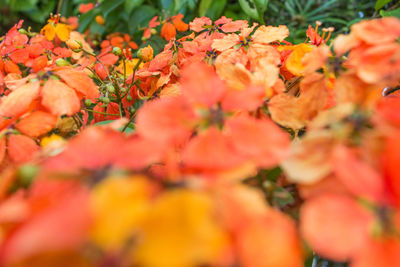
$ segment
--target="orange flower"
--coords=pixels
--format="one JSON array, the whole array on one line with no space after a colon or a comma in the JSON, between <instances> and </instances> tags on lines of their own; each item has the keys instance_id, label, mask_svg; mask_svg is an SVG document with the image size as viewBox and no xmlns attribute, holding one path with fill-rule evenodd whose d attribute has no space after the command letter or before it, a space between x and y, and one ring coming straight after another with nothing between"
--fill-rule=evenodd
<instances>
[{"instance_id":1,"label":"orange flower","mask_svg":"<svg viewBox=\"0 0 400 267\"><path fill-rule=\"evenodd\" d=\"M177 14L179 15L174 16L166 21L162 27L161 30L161 37L162 37L168 41L174 38L176 34L176 31L187 31L189 27L186 23L182 21L183 15L181 14Z\"/></svg>"},{"instance_id":2,"label":"orange flower","mask_svg":"<svg viewBox=\"0 0 400 267\"><path fill-rule=\"evenodd\" d=\"M87 232L90 226L89 197L87 189L83 186L74 181L68 180L42 180L37 180L27 193L20 192L12 198L7 201L1 203L0 208L1 217L0 226L3 232L6 227L11 227L12 231L7 231L7 235L4 238L0 250L0 264L3 266L11 266L25 262L31 266L30 258L35 257L35 261L40 266L48 266L50 259L46 256L50 249L56 251L58 256L64 255L63 262L68 266L81 266L76 262L77 257L76 252L85 241ZM7 217L8 212L11 208L14 212L14 218ZM64 231L66 227L70 230L68 232Z\"/></svg>"},{"instance_id":3,"label":"orange flower","mask_svg":"<svg viewBox=\"0 0 400 267\"><path fill-rule=\"evenodd\" d=\"M81 14L82 12L82 14L87 12L94 8L94 3L89 3L85 4L83 3L79 5L78 10Z\"/></svg>"},{"instance_id":4,"label":"orange flower","mask_svg":"<svg viewBox=\"0 0 400 267\"><path fill-rule=\"evenodd\" d=\"M161 37L167 40L168 41L174 38L176 34L176 29L175 27L172 23L168 22L167 22L162 26L161 31Z\"/></svg>"},{"instance_id":5,"label":"orange flower","mask_svg":"<svg viewBox=\"0 0 400 267\"><path fill-rule=\"evenodd\" d=\"M3 100L0 105L0 115L8 117L17 117L21 115L37 104L35 100L40 99L40 104L54 115L72 115L80 110L80 98L84 97L93 98L100 96L96 86L94 83L85 73L69 67L65 67L54 71L64 82L60 80L49 78L42 87L39 81L29 82L19 87L1 100Z\"/></svg>"}]
</instances>

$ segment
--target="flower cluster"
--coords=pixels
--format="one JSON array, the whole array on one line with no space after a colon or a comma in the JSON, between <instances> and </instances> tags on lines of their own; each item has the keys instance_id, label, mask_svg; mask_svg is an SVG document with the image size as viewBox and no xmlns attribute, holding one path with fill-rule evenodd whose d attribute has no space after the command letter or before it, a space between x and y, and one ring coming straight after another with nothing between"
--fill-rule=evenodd
<instances>
[{"instance_id":1,"label":"flower cluster","mask_svg":"<svg viewBox=\"0 0 400 267\"><path fill-rule=\"evenodd\" d=\"M139 46L125 33L113 33L96 46L89 33L81 34L55 14L39 34L23 29L21 21L0 38L0 266L133 266L170 267L199 266L301 267L313 253L337 262L348 262L350 267L400 266L400 139L399 95L400 73L400 21L395 18L367 20L353 25L349 34L330 40L332 28L309 27L304 43L294 44L286 41L290 33L286 26L265 26L223 17L214 22L206 17L196 18L187 25L180 14L162 21L154 17L144 31L144 42L157 32L153 28L162 25L160 35L169 42L156 56L150 44ZM175 31L186 32L179 39ZM82 13L93 7L82 6Z\"/></svg>"}]
</instances>

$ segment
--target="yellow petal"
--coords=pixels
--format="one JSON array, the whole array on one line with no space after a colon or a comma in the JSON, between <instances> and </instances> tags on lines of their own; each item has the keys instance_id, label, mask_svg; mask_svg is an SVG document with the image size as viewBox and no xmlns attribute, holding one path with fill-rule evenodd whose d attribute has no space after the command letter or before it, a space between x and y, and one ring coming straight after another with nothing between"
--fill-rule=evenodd
<instances>
[{"instance_id":1,"label":"yellow petal","mask_svg":"<svg viewBox=\"0 0 400 267\"><path fill-rule=\"evenodd\" d=\"M58 23L55 28L55 32L61 41L65 42L66 41L69 39L70 32L71 30L70 26L67 25L62 23Z\"/></svg>"},{"instance_id":2,"label":"yellow petal","mask_svg":"<svg viewBox=\"0 0 400 267\"><path fill-rule=\"evenodd\" d=\"M139 177L133 178L115 177L111 177L104 180L94 188L91 198L91 202L94 218L94 223L91 234L93 240L96 244L105 249L112 250L121 249L124 245L133 235L138 224L146 214L149 208L150 186L148 182L143 178Z\"/></svg>"},{"instance_id":3,"label":"yellow petal","mask_svg":"<svg viewBox=\"0 0 400 267\"><path fill-rule=\"evenodd\" d=\"M41 34L45 35L46 39L50 41L51 41L55 38L56 30L53 24L49 23L43 27L40 32Z\"/></svg>"},{"instance_id":4,"label":"yellow petal","mask_svg":"<svg viewBox=\"0 0 400 267\"><path fill-rule=\"evenodd\" d=\"M198 266L202 264L215 266L225 248L227 238L213 216L213 204L211 199L205 194L183 190L173 190L165 193L157 199L142 227L143 235L133 256L138 266L167 267L183 267Z\"/></svg>"},{"instance_id":5,"label":"yellow petal","mask_svg":"<svg viewBox=\"0 0 400 267\"><path fill-rule=\"evenodd\" d=\"M286 64L287 69L293 74L297 76L299 76L303 75L304 69L304 65L302 64L302 60L305 55L306 54L312 50L311 46L307 44L298 44L300 45L296 45L293 47L293 51L287 59Z\"/></svg>"}]
</instances>

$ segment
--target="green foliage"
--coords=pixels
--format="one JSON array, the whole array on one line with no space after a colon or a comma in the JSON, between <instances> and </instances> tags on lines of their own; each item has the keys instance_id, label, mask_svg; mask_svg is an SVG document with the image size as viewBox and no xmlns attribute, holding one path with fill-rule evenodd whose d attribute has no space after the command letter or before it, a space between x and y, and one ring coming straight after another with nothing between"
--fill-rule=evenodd
<instances>
[{"instance_id":1,"label":"green foliage","mask_svg":"<svg viewBox=\"0 0 400 267\"><path fill-rule=\"evenodd\" d=\"M34 30L38 31L45 22L51 12L55 13L59 11L63 16L79 16L79 31L83 32L89 29L91 33L100 37L112 32L125 32L133 36L135 41L139 43L144 28L153 16L157 15L163 18L172 16L181 13L185 16L186 23L196 17L207 16L214 20L224 15L236 19L245 19L250 21L272 25L287 25L291 32L291 41L295 42L305 39L305 32L309 24L314 26L316 20L322 21L324 27L335 26L335 34L347 32L351 25L365 18L381 16L399 16L400 12L397 1L387 0L379 0L375 1L367 0L99 0L95 8L84 14L79 14L78 7L81 3L97 2L94 0L0 0L0 6L3 16L0 17L1 31L4 32L20 19L27 20L26 24L32 25ZM159 47L163 47L163 41L156 36L147 42ZM99 15L104 17L105 25L98 24L94 18Z\"/></svg>"},{"instance_id":2,"label":"green foliage","mask_svg":"<svg viewBox=\"0 0 400 267\"><path fill-rule=\"evenodd\" d=\"M377 0L375 6L375 10L378 10L382 8L387 4L391 2L393 0Z\"/></svg>"}]
</instances>

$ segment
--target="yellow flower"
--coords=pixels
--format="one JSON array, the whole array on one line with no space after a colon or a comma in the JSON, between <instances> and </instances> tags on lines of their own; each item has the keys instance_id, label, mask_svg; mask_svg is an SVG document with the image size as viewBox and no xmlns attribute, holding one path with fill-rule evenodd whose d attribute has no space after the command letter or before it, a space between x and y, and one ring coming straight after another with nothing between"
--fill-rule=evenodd
<instances>
[{"instance_id":1,"label":"yellow flower","mask_svg":"<svg viewBox=\"0 0 400 267\"><path fill-rule=\"evenodd\" d=\"M60 40L64 42L68 40L70 35L71 30L72 30L70 26L66 24L60 23L59 24L60 15L56 15L52 17L48 20L48 24L47 24L41 29L40 33L44 35L48 41L53 41L56 35Z\"/></svg>"},{"instance_id":2,"label":"yellow flower","mask_svg":"<svg viewBox=\"0 0 400 267\"><path fill-rule=\"evenodd\" d=\"M122 248L135 233L139 223L148 212L149 206L150 185L144 177L109 177L96 186L92 192L91 199L91 203L94 219L94 224L91 230L91 236L93 241L102 248L108 250L117 250Z\"/></svg>"},{"instance_id":3,"label":"yellow flower","mask_svg":"<svg viewBox=\"0 0 400 267\"><path fill-rule=\"evenodd\" d=\"M129 75L133 74L134 69L139 60L138 58L134 58L130 60L125 60L125 68L126 68L125 72L126 76L131 76ZM122 75L124 73L124 69L123 60L121 60L117 69ZM143 63L140 63L138 69L140 69L143 67Z\"/></svg>"},{"instance_id":4,"label":"yellow flower","mask_svg":"<svg viewBox=\"0 0 400 267\"><path fill-rule=\"evenodd\" d=\"M297 44L299 45L289 46L281 46L279 49L280 51L285 50L291 50L293 51L289 56L286 61L286 66L289 71L293 74L297 76L302 76L304 71L304 65L302 64L302 60L304 56L308 53L312 51L313 47L311 45L307 44Z\"/></svg>"},{"instance_id":5,"label":"yellow flower","mask_svg":"<svg viewBox=\"0 0 400 267\"><path fill-rule=\"evenodd\" d=\"M165 193L158 198L151 209L148 216L143 222L141 229L142 235L138 240L138 246L132 256L138 266L167 267L184 267L206 265L215 265L226 247L227 241L227 237L213 216L213 204L211 199L205 194L183 190L173 190Z\"/></svg>"},{"instance_id":6,"label":"yellow flower","mask_svg":"<svg viewBox=\"0 0 400 267\"><path fill-rule=\"evenodd\" d=\"M51 135L43 138L42 139L40 143L41 147L45 148L46 147L54 146L56 144L64 144L66 142L64 138L58 135L54 134Z\"/></svg>"}]
</instances>

